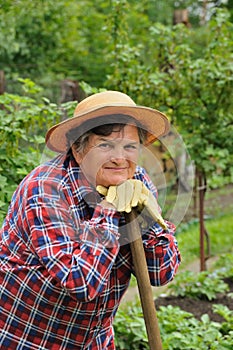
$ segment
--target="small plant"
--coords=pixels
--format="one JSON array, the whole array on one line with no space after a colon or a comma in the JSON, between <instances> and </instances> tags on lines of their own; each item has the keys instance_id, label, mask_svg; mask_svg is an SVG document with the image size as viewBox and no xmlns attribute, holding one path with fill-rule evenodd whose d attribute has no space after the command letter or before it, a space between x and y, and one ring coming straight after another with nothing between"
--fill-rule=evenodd
<instances>
[{"instance_id":1,"label":"small plant","mask_svg":"<svg viewBox=\"0 0 233 350\"><path fill-rule=\"evenodd\" d=\"M204 314L199 322L192 314L184 311L177 307L169 306L165 307L161 307L158 313L160 328L161 326L161 334L163 342L163 350L178 350L183 349L190 350L194 350L198 349L203 350L221 350L226 348L221 347L220 344L223 338L220 329L220 324L215 322L211 322L208 315Z\"/></svg>"},{"instance_id":2,"label":"small plant","mask_svg":"<svg viewBox=\"0 0 233 350\"><path fill-rule=\"evenodd\" d=\"M175 283L169 285L168 287L172 292L172 294L176 296L187 297L191 297L199 299L205 299L212 300L216 297L218 293L223 293L228 291L229 287L218 275L214 274L210 275L208 271L203 271L197 274L190 271L186 271L180 273L176 276Z\"/></svg>"},{"instance_id":3,"label":"small plant","mask_svg":"<svg viewBox=\"0 0 233 350\"><path fill-rule=\"evenodd\" d=\"M148 341L147 336L143 315L141 307L139 303L129 304L126 308L120 308L118 311L117 316L114 322L115 340L117 350L130 350L149 349Z\"/></svg>"},{"instance_id":4,"label":"small plant","mask_svg":"<svg viewBox=\"0 0 233 350\"><path fill-rule=\"evenodd\" d=\"M217 322L212 322L207 314L204 314L199 322L191 313L182 310L178 307L169 306L161 306L157 313L158 317L162 342L164 350L194 350L198 349L203 350L223 350L232 349L233 343L233 339L232 324L228 328ZM119 310L114 323L115 336L116 340L116 350L149 350L142 312L139 303L135 303L129 305L123 309ZM224 316L226 323L232 318L232 312L223 308L215 309Z\"/></svg>"},{"instance_id":5,"label":"small plant","mask_svg":"<svg viewBox=\"0 0 233 350\"><path fill-rule=\"evenodd\" d=\"M223 334L226 335L231 331L233 330L233 311L228 308L227 306L220 304L214 304L213 307L213 311L223 317L226 321L221 324L221 329L220 329Z\"/></svg>"},{"instance_id":6,"label":"small plant","mask_svg":"<svg viewBox=\"0 0 233 350\"><path fill-rule=\"evenodd\" d=\"M222 254L215 264L215 268L218 275L219 276L223 278L229 278L233 279L233 254L231 253Z\"/></svg>"}]
</instances>

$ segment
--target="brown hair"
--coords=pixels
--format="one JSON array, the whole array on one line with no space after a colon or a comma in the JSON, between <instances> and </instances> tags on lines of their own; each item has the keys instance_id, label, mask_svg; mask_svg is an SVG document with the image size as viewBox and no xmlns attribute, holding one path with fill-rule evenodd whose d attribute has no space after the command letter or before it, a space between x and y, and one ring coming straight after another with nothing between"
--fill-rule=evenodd
<instances>
[{"instance_id":1,"label":"brown hair","mask_svg":"<svg viewBox=\"0 0 233 350\"><path fill-rule=\"evenodd\" d=\"M93 134L98 135L108 136L113 132L117 132L122 130L126 126L124 125L130 124L135 125L138 129L138 133L140 142L142 145L146 138L147 132L138 121L131 117L127 115L116 114L118 115L110 115L102 117L97 118L98 120L98 125L96 125L96 119L93 119L94 123L90 123L93 121L88 121L80 126L69 131L66 136L67 136L68 148L74 145L77 152L82 152L85 148L89 140L89 136ZM87 125L89 128L89 130L85 132L87 129ZM77 139L77 135L81 135L78 137ZM92 124L94 124L91 129Z\"/></svg>"}]
</instances>

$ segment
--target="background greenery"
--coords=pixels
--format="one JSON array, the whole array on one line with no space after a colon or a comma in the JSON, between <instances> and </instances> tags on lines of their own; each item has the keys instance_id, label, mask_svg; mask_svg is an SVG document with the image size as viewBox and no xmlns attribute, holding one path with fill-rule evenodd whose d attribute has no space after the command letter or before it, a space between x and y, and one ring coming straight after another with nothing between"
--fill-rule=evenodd
<instances>
[{"instance_id":1,"label":"background greenery","mask_svg":"<svg viewBox=\"0 0 233 350\"><path fill-rule=\"evenodd\" d=\"M61 103L61 83L65 78L77 82L86 95L103 88L120 90L127 93L139 104L146 105L164 111L183 139L198 172L208 185L218 187L233 181L233 145L232 138L233 116L233 99L228 97L232 94L233 80L232 67L233 28L232 21L233 1L163 1L143 0L139 2L135 0L89 1L59 0L54 7L54 1L0 0L0 70L5 72L7 94L2 96L1 103L0 120L2 165L1 201L9 200L10 192L28 170L38 164L38 142L42 147L45 130L55 122L67 115ZM174 11L187 9L189 14L188 23L173 24ZM33 125L28 135L29 124ZM27 158L21 155L27 152ZM34 81L36 88L32 88Z\"/></svg>"},{"instance_id":2,"label":"background greenery","mask_svg":"<svg viewBox=\"0 0 233 350\"><path fill-rule=\"evenodd\" d=\"M12 193L24 176L42 161L42 155L45 151L44 138L45 132L51 125L72 114L76 101L62 103L61 83L66 79L77 83L84 96L103 89L115 89L127 93L139 104L158 109L166 113L172 124L180 134L197 169L207 183L208 190L212 188L218 189L233 182L233 144L232 140L233 110L232 88L233 84L233 0L219 1L168 0L164 1L150 0L80 0L36 0L0 0L0 73L4 71L6 84L0 83L5 92L0 97L0 223L4 219ZM187 314L173 308L168 308L159 314L164 349L232 349L232 311L221 310L226 320L225 325L212 324L205 316L200 323ZM116 321L117 345L119 349L148 348L141 308L136 304L126 310L120 310ZM217 255L229 252L232 256L232 205L228 204L229 211L223 211L217 207L206 222L211 240L211 255ZM199 256L199 240L198 223L196 219L183 223L178 229L177 237L185 266ZM188 9L189 23L174 25L173 19L175 10ZM229 256L222 260L222 266L233 266ZM207 285L207 293L214 291ZM216 193L211 202L216 202Z\"/></svg>"},{"instance_id":3,"label":"background greenery","mask_svg":"<svg viewBox=\"0 0 233 350\"><path fill-rule=\"evenodd\" d=\"M199 247L198 226L195 222L187 225L182 228L177 237L182 255L182 263L175 279L166 288L162 287L163 295L166 293L176 296L183 297L189 297L198 299L205 298L212 301L218 293L229 293L224 278L233 279L233 257L232 234L232 215L225 213L224 215L208 222L207 226L211 234L212 250L213 256L217 257L208 271L203 271L198 273L189 269L189 262L197 262ZM212 307L214 311L223 317L222 323L213 322L209 318L207 314L203 314L201 320L197 320L192 313L185 312L178 307L171 306L161 307L157 312L160 332L164 350L178 350L182 349L193 350L197 349L204 350L222 350L231 349L233 345L233 311L221 304L217 304ZM135 298L133 301L122 304L116 316L115 322L116 342L118 350L145 349L149 349L145 325L139 299ZM159 296L161 294L157 291L155 295ZM233 297L232 293L228 295Z\"/></svg>"}]
</instances>

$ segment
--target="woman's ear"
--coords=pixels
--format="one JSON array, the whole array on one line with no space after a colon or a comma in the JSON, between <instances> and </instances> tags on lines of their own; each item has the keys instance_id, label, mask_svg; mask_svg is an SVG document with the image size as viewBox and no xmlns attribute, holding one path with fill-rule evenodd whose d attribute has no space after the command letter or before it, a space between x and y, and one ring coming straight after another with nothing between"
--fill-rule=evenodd
<instances>
[{"instance_id":1,"label":"woman's ear","mask_svg":"<svg viewBox=\"0 0 233 350\"><path fill-rule=\"evenodd\" d=\"M80 165L82 162L83 157L82 157L81 153L77 152L77 150L76 150L74 145L71 146L71 147L73 155L77 163Z\"/></svg>"}]
</instances>

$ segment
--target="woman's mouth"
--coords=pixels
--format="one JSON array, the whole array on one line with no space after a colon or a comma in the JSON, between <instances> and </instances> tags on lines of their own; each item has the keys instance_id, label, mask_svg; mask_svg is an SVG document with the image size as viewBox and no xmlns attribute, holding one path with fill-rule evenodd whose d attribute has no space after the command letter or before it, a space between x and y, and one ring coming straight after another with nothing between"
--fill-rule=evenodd
<instances>
[{"instance_id":1,"label":"woman's mouth","mask_svg":"<svg viewBox=\"0 0 233 350\"><path fill-rule=\"evenodd\" d=\"M105 167L105 169L110 170L116 172L118 172L123 171L127 169L126 167Z\"/></svg>"}]
</instances>

